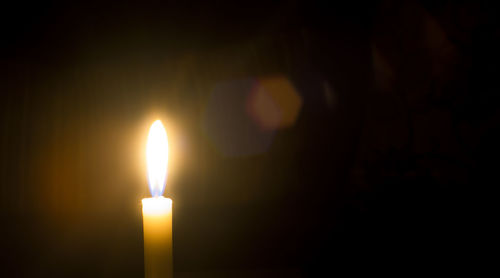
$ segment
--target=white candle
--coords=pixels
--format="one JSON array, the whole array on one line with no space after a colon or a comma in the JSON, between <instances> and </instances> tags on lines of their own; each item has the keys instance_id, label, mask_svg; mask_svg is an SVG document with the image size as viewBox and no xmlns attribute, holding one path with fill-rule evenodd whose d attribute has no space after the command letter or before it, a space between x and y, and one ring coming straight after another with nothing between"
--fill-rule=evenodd
<instances>
[{"instance_id":1,"label":"white candle","mask_svg":"<svg viewBox=\"0 0 500 278\"><path fill-rule=\"evenodd\" d=\"M172 254L172 202L170 198L157 197L152 198L146 198L142 200L143 208L144 245L145 265L145 278L169 278L173 276L173 270L172 263L173 259Z\"/></svg>"},{"instance_id":2,"label":"white candle","mask_svg":"<svg viewBox=\"0 0 500 278\"><path fill-rule=\"evenodd\" d=\"M151 125L146 148L146 153L148 172L149 186L153 197L143 199L142 203L144 238L145 278L169 278L173 276L172 235L172 199L162 197L166 181L168 158L168 141L166 132L160 120L158 120Z\"/></svg>"}]
</instances>

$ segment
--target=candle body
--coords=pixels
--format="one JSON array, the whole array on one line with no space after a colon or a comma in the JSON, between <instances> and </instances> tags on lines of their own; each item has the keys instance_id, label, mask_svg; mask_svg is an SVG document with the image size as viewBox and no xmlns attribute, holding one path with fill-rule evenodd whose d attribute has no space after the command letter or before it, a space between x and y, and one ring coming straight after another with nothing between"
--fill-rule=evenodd
<instances>
[{"instance_id":1,"label":"candle body","mask_svg":"<svg viewBox=\"0 0 500 278\"><path fill-rule=\"evenodd\" d=\"M145 278L169 278L173 277L172 235L172 199L161 197L155 197L142 199L143 209L144 250L145 262Z\"/></svg>"}]
</instances>

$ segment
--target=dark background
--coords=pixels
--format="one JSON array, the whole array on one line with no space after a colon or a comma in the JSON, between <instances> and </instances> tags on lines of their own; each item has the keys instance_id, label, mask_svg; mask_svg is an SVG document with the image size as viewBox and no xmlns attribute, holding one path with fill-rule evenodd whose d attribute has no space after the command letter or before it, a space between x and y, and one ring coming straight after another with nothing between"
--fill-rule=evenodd
<instances>
[{"instance_id":1,"label":"dark background","mask_svg":"<svg viewBox=\"0 0 500 278\"><path fill-rule=\"evenodd\" d=\"M497 219L489 216L496 201L491 190L498 181L499 80L498 75L500 32L497 6L485 1L259 1L232 1L105 3L97 1L26 2L2 6L0 142L0 277L143 277L141 198L149 196L143 154L149 124L159 117L167 127L172 156L166 194L174 200L174 254L176 277L328 277L346 272L422 273L477 271L489 260L480 256L493 247L486 237ZM287 127L259 128L244 108L247 94L261 80L278 76L294 87L285 94L285 104L293 97L301 101Z\"/></svg>"}]
</instances>

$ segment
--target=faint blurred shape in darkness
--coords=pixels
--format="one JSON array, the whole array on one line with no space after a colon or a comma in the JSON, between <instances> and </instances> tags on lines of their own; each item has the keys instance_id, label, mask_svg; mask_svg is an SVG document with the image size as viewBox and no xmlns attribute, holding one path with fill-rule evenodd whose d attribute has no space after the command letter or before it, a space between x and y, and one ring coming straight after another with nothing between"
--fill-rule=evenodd
<instances>
[{"instance_id":1,"label":"faint blurred shape in darkness","mask_svg":"<svg viewBox=\"0 0 500 278\"><path fill-rule=\"evenodd\" d=\"M395 74L393 68L375 44L373 44L371 49L372 51L372 60L375 83L377 89L383 91L389 91L392 89L395 78Z\"/></svg>"},{"instance_id":2,"label":"faint blurred shape in darkness","mask_svg":"<svg viewBox=\"0 0 500 278\"><path fill-rule=\"evenodd\" d=\"M249 97L258 86L257 80L253 79L243 79L230 81L218 84L208 98L204 112L202 116L202 129L215 148L222 154L229 157L255 155L263 153L268 149L273 140L274 134L273 130L265 129L261 128L252 118L247 111ZM267 100L263 100L264 105L268 104Z\"/></svg>"},{"instance_id":3,"label":"faint blurred shape in darkness","mask_svg":"<svg viewBox=\"0 0 500 278\"><path fill-rule=\"evenodd\" d=\"M330 109L334 108L336 106L338 99L337 100L337 95L335 91L328 81L324 80L323 82L324 96L327 107Z\"/></svg>"},{"instance_id":4,"label":"faint blurred shape in darkness","mask_svg":"<svg viewBox=\"0 0 500 278\"><path fill-rule=\"evenodd\" d=\"M282 76L276 76L274 77L258 79L257 85L252 91L252 93L247 104L248 112L251 116L262 129L270 130L289 127L293 126L299 115L302 104L302 99L288 79Z\"/></svg>"}]
</instances>

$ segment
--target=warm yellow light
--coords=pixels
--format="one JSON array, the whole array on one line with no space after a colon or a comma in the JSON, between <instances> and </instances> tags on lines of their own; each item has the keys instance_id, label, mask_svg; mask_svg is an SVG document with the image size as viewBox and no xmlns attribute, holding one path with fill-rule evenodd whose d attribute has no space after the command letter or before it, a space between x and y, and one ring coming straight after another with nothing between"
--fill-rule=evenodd
<instances>
[{"instance_id":1,"label":"warm yellow light","mask_svg":"<svg viewBox=\"0 0 500 278\"><path fill-rule=\"evenodd\" d=\"M147 169L148 173L149 185L151 193L154 197L158 197L162 195L164 190L167 176L168 155L169 151L168 146L168 140L166 131L160 120L156 120L152 125L150 129L146 149Z\"/></svg>"},{"instance_id":2,"label":"warm yellow light","mask_svg":"<svg viewBox=\"0 0 500 278\"><path fill-rule=\"evenodd\" d=\"M172 205L172 201L171 199L160 196L161 197L153 198L144 198L142 201L143 207L143 211L144 215L153 216L161 216L166 214L171 213Z\"/></svg>"}]
</instances>

